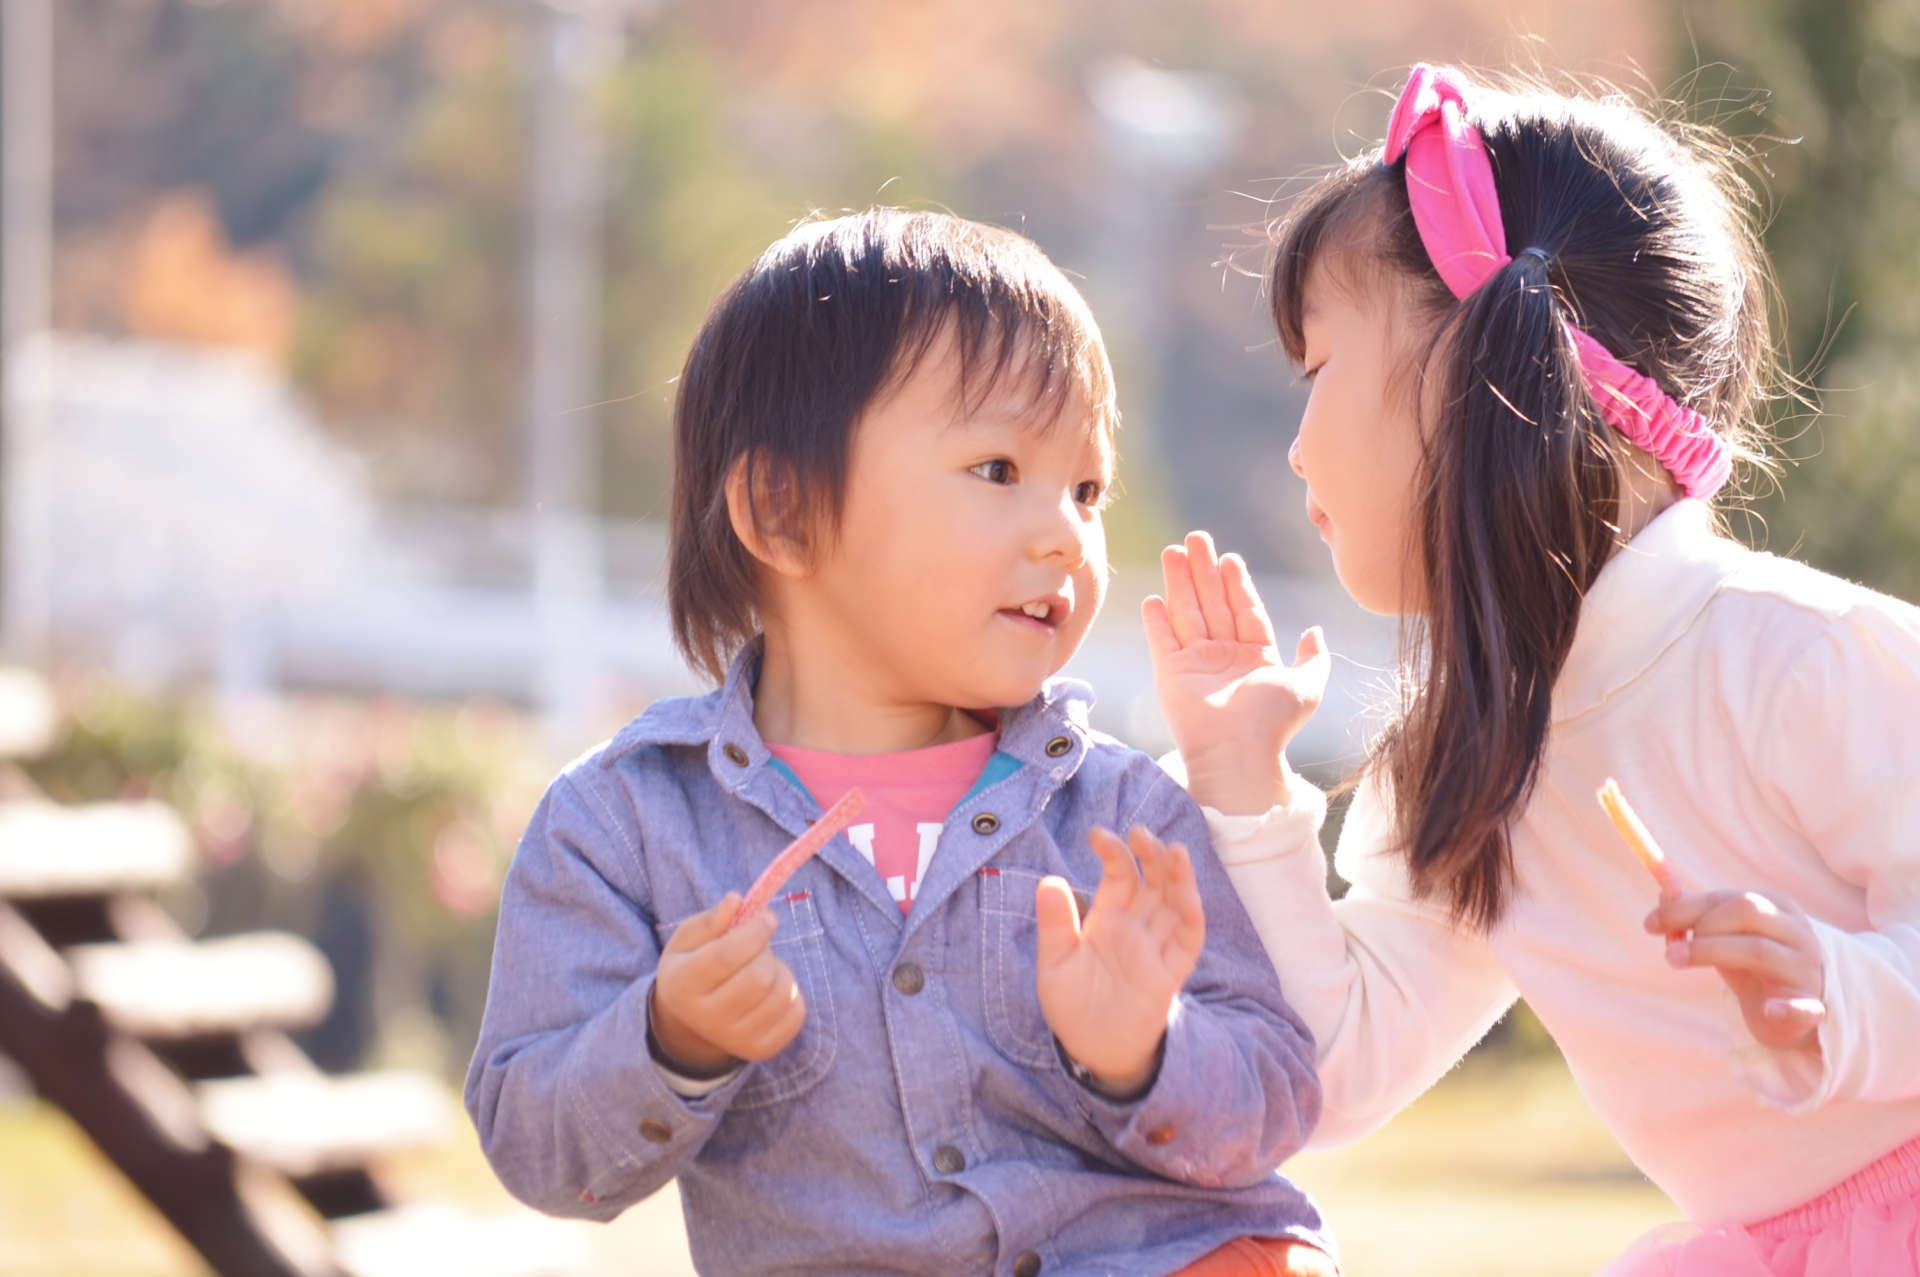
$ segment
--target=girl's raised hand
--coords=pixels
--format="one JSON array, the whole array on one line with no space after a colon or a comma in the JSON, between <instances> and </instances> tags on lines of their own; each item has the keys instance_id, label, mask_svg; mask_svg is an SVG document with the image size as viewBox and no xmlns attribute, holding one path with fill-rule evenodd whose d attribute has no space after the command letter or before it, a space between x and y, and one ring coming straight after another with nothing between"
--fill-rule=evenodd
<instances>
[{"instance_id":1,"label":"girl's raised hand","mask_svg":"<svg viewBox=\"0 0 1920 1277\"><path fill-rule=\"evenodd\" d=\"M1667 959L1675 967L1709 966L1716 969L1739 1002L1748 1031L1763 1045L1779 1051L1817 1044L1816 1033L1826 1014L1822 999L1824 965L1817 937L1804 912L1791 901L1754 892L1715 891L1684 894L1662 902L1645 921L1647 931L1668 936Z\"/></svg>"},{"instance_id":2,"label":"girl's raised hand","mask_svg":"<svg viewBox=\"0 0 1920 1277\"><path fill-rule=\"evenodd\" d=\"M1069 883L1055 875L1044 878L1036 887L1038 994L1044 1016L1063 1049L1110 1091L1123 1094L1143 1088L1152 1078L1173 1001L1196 966L1205 941L1204 909L1188 852L1181 844L1165 844L1144 827L1134 826L1126 844L1106 829L1093 828L1089 842L1102 861L1103 876L1083 923L1079 917Z\"/></svg>"},{"instance_id":3,"label":"girl's raised hand","mask_svg":"<svg viewBox=\"0 0 1920 1277\"><path fill-rule=\"evenodd\" d=\"M1288 801L1292 777L1283 750L1322 702L1331 662L1318 626L1301 635L1291 667L1282 662L1273 630L1244 562L1236 553L1217 558L1210 535L1194 531L1183 545L1162 551L1165 597L1149 597L1142 607L1160 707L1186 767L1189 791L1199 802L1227 814L1258 814Z\"/></svg>"}]
</instances>

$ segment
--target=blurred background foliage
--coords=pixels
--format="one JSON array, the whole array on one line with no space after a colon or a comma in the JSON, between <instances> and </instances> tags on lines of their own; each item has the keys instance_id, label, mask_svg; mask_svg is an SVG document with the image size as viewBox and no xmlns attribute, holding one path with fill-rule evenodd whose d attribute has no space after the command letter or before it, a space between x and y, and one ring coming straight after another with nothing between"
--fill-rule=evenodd
<instances>
[{"instance_id":1,"label":"blurred background foliage","mask_svg":"<svg viewBox=\"0 0 1920 1277\"><path fill-rule=\"evenodd\" d=\"M1781 400L1775 428L1784 465L1778 487L1754 503L1768 547L1909 599L1920 599L1920 287L1920 7L1911 0L1686 0L1677 66L1699 65L1695 109L1701 117L1719 123L1757 153L1769 217L1765 240L1777 271L1785 322L1779 335L1786 367L1800 379L1804 402Z\"/></svg>"}]
</instances>

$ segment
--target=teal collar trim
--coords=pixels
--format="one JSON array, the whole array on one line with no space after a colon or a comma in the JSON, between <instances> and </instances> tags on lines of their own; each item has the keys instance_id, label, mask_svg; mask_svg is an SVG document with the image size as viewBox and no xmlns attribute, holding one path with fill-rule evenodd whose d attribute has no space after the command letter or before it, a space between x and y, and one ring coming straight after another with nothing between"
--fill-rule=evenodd
<instances>
[{"instance_id":1,"label":"teal collar trim","mask_svg":"<svg viewBox=\"0 0 1920 1277\"><path fill-rule=\"evenodd\" d=\"M1019 771L1025 765L1017 758L1004 752L996 751L990 758L973 785L955 806L962 806L984 790Z\"/></svg>"},{"instance_id":2,"label":"teal collar trim","mask_svg":"<svg viewBox=\"0 0 1920 1277\"><path fill-rule=\"evenodd\" d=\"M996 751L990 758L975 782L954 807L958 809L984 790L1019 771L1024 765L1020 760L1004 752ZM770 756L767 761L768 768L780 774L798 790L814 799L816 805L824 807L817 796L812 795L798 775L778 757Z\"/></svg>"}]
</instances>

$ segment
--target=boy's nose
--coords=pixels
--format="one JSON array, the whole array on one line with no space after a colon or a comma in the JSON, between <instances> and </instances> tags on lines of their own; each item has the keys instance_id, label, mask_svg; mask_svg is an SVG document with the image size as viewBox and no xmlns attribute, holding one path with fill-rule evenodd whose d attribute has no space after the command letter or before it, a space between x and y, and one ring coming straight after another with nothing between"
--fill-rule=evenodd
<instances>
[{"instance_id":1,"label":"boy's nose","mask_svg":"<svg viewBox=\"0 0 1920 1277\"><path fill-rule=\"evenodd\" d=\"M1041 524L1035 531L1032 548L1036 558L1046 558L1058 555L1069 561L1069 567L1077 567L1087 556L1085 536L1086 528L1070 492L1064 500L1053 506L1047 511Z\"/></svg>"},{"instance_id":2,"label":"boy's nose","mask_svg":"<svg viewBox=\"0 0 1920 1277\"><path fill-rule=\"evenodd\" d=\"M1300 455L1300 437L1297 433L1295 438L1290 445L1287 456L1291 468L1296 475L1304 478L1304 470Z\"/></svg>"}]
</instances>

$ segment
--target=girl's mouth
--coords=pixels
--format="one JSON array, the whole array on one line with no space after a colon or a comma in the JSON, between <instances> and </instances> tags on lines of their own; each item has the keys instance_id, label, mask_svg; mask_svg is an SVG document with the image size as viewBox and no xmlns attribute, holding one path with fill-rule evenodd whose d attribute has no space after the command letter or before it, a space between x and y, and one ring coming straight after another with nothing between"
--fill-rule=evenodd
<instances>
[{"instance_id":1,"label":"girl's mouth","mask_svg":"<svg viewBox=\"0 0 1920 1277\"><path fill-rule=\"evenodd\" d=\"M1330 535L1331 527L1330 521L1325 513L1309 495L1306 501L1305 508L1307 515L1324 540Z\"/></svg>"}]
</instances>

